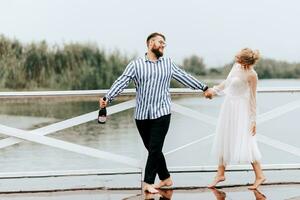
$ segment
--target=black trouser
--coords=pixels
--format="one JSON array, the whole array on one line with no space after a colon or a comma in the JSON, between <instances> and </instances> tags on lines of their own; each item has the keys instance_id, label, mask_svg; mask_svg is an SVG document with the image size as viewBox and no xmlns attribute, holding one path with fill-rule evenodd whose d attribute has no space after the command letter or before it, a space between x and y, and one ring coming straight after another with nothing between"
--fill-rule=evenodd
<instances>
[{"instance_id":1,"label":"black trouser","mask_svg":"<svg viewBox=\"0 0 300 200\"><path fill-rule=\"evenodd\" d=\"M143 120L136 120L137 127L142 139L145 146L148 151L148 156L146 165L145 169L145 173L144 182L150 184L154 184L156 174L158 174L160 180L164 180L170 177L170 175L167 168L165 159L162 151L164 140L168 130L170 122L171 114L155 119Z\"/></svg>"}]
</instances>

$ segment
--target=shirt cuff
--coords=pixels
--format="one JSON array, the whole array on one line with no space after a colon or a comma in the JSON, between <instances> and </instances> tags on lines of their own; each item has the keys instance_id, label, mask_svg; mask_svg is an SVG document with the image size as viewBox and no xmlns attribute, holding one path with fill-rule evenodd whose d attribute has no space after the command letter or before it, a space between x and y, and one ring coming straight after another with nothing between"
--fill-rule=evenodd
<instances>
[{"instance_id":1,"label":"shirt cuff","mask_svg":"<svg viewBox=\"0 0 300 200\"><path fill-rule=\"evenodd\" d=\"M203 93L204 92L208 89L208 86L204 86L202 89Z\"/></svg>"},{"instance_id":2,"label":"shirt cuff","mask_svg":"<svg viewBox=\"0 0 300 200\"><path fill-rule=\"evenodd\" d=\"M111 103L113 99L109 96L107 94L103 97L106 97L108 103Z\"/></svg>"}]
</instances>

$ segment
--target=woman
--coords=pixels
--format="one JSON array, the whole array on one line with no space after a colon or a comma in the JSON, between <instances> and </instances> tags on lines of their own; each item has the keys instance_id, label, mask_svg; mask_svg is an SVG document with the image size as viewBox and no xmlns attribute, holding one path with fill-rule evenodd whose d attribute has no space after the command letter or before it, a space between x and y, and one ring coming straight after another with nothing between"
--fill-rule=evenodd
<instances>
[{"instance_id":1,"label":"woman","mask_svg":"<svg viewBox=\"0 0 300 200\"><path fill-rule=\"evenodd\" d=\"M225 167L229 164L243 164L247 163L251 164L255 173L255 183L248 189L255 189L265 181L265 177L262 171L260 163L261 155L257 145L255 134L256 134L256 104L257 74L253 68L253 67L259 58L259 52L246 48L240 51L236 56L236 61L225 81L218 85L213 87L213 93L219 95L225 94L225 99L222 105L216 130L216 135L213 147L213 151L217 156L219 164L217 174L214 180L208 187L211 188L215 186L220 182L225 180Z\"/></svg>"}]
</instances>

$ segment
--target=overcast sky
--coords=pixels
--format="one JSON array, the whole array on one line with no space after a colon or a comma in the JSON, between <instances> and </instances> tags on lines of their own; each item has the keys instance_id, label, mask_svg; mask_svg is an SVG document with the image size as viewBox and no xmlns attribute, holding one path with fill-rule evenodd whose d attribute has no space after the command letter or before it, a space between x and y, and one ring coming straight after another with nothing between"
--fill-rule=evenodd
<instances>
[{"instance_id":1,"label":"overcast sky","mask_svg":"<svg viewBox=\"0 0 300 200\"><path fill-rule=\"evenodd\" d=\"M225 64L231 61L238 50L244 47L259 49L264 57L293 62L300 62L300 0L294 0L211 0L153 0L149 1L139 0L0 0L0 34L26 42L46 40L49 44L68 42L96 42L100 48L104 48L109 51L116 48L129 55L142 55L146 51L145 40L149 33L158 31L166 35L167 41L166 55L173 58L177 62L181 62L183 58L195 54L204 58L204 62L209 66L216 66Z\"/></svg>"}]
</instances>

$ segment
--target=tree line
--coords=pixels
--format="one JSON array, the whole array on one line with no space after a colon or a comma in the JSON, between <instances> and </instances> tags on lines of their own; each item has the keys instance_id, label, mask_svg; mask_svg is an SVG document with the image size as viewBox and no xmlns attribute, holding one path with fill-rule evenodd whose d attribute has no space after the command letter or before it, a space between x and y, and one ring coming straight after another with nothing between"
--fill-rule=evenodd
<instances>
[{"instance_id":1,"label":"tree line","mask_svg":"<svg viewBox=\"0 0 300 200\"><path fill-rule=\"evenodd\" d=\"M273 59L263 58L258 61L255 67L255 71L256 70L260 79L269 79L276 78L281 79L292 78L296 79L300 78L300 63L291 63L284 61L278 61ZM225 65L221 67L215 68L207 68L204 63L202 58L196 55L193 55L188 58L184 59L183 64L183 68L187 71L189 71L194 74L200 76L206 76L214 78L222 77L226 76L229 72L231 68L234 63L234 61Z\"/></svg>"},{"instance_id":2,"label":"tree line","mask_svg":"<svg viewBox=\"0 0 300 200\"><path fill-rule=\"evenodd\" d=\"M11 39L1 35L0 38L0 89L28 90L57 89L63 90L78 89L107 89L122 72L128 63L134 56L129 56L121 54L118 50L108 53L106 51L99 49L97 45L92 43L71 43L60 45L54 45L50 46L44 41L24 44L16 39ZM291 63L269 59L261 59L257 64L256 69L260 78L300 78L300 63ZM203 76L211 78L218 77L224 77L231 67L232 63L219 68L207 68L202 58L196 55L192 55L184 60L181 66L188 72L198 76ZM172 82L173 87L179 85Z\"/></svg>"},{"instance_id":3,"label":"tree line","mask_svg":"<svg viewBox=\"0 0 300 200\"><path fill-rule=\"evenodd\" d=\"M60 89L99 89L108 88L117 76L121 74L129 59L127 56L123 55L117 50L109 54L101 50L94 44L86 43L88 44L71 43L60 46L56 45L50 46L44 41L27 44L23 44L15 39L9 39L0 35L0 89Z\"/></svg>"}]
</instances>

